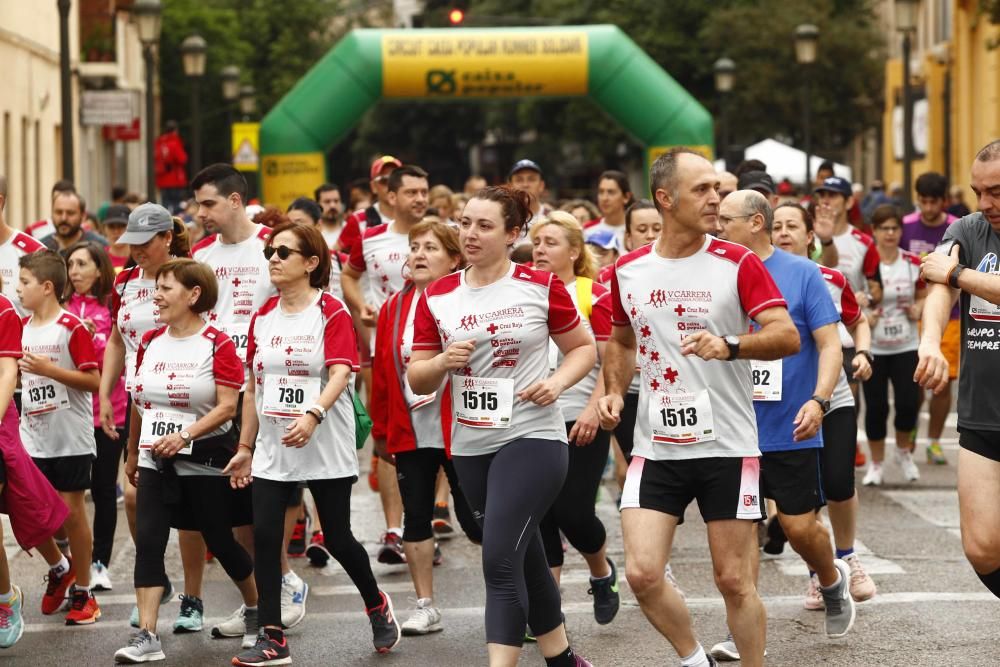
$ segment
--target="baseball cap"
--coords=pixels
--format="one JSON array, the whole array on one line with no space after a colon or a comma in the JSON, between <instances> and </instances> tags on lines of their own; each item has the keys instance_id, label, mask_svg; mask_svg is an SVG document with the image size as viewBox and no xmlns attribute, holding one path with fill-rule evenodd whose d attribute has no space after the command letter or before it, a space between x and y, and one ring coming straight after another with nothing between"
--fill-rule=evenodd
<instances>
[{"instance_id":1,"label":"baseball cap","mask_svg":"<svg viewBox=\"0 0 1000 667\"><path fill-rule=\"evenodd\" d=\"M103 222L104 225L113 224L127 225L130 214L130 209L124 205L112 205L107 208Z\"/></svg>"},{"instance_id":2,"label":"baseball cap","mask_svg":"<svg viewBox=\"0 0 1000 667\"><path fill-rule=\"evenodd\" d=\"M852 184L846 179L836 176L832 176L825 179L822 183L814 189L814 193L822 191L834 192L848 198L853 195Z\"/></svg>"},{"instance_id":3,"label":"baseball cap","mask_svg":"<svg viewBox=\"0 0 1000 667\"><path fill-rule=\"evenodd\" d=\"M620 247L617 234L614 231L606 229L601 229L594 232L587 237L585 242L599 247L606 250L613 250L620 253Z\"/></svg>"},{"instance_id":4,"label":"baseball cap","mask_svg":"<svg viewBox=\"0 0 1000 667\"><path fill-rule=\"evenodd\" d=\"M148 242L159 233L173 230L173 221L171 215L164 207L157 204L147 202L139 206L131 212L128 218L126 232L119 238L118 243L133 245L142 245Z\"/></svg>"},{"instance_id":5,"label":"baseball cap","mask_svg":"<svg viewBox=\"0 0 1000 667\"><path fill-rule=\"evenodd\" d=\"M398 159L390 155L384 155L374 160L370 169L370 180L375 180L388 165L396 168L402 167L403 163Z\"/></svg>"},{"instance_id":6,"label":"baseball cap","mask_svg":"<svg viewBox=\"0 0 1000 667\"><path fill-rule=\"evenodd\" d=\"M518 172L525 170L531 170L537 172L541 177L543 174L542 170L538 164L532 160L528 159L521 159L516 162L511 169L508 175L508 179Z\"/></svg>"},{"instance_id":7,"label":"baseball cap","mask_svg":"<svg viewBox=\"0 0 1000 667\"><path fill-rule=\"evenodd\" d=\"M764 171L754 170L742 173L738 180L738 190L748 190L762 191L767 194L774 194L776 190L774 182L771 176Z\"/></svg>"}]
</instances>

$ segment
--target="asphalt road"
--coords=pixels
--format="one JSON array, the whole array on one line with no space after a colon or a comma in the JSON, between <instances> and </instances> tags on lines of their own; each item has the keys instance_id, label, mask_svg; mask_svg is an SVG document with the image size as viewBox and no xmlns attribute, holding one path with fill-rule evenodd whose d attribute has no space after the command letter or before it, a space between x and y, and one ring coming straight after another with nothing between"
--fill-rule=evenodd
<instances>
[{"instance_id":1,"label":"asphalt road","mask_svg":"<svg viewBox=\"0 0 1000 667\"><path fill-rule=\"evenodd\" d=\"M845 640L827 640L823 634L823 614L802 609L807 583L805 568L789 549L780 559L763 562L759 588L767 606L769 663L779 665L833 665L840 667L879 665L1000 665L1000 603L983 588L962 555L955 488L957 445L953 416L944 443L951 465L931 468L920 461L921 481L906 485L897 469L887 463L886 484L881 489L862 488L858 548L864 563L879 587L877 598L860 605L855 629ZM301 559L292 565L311 585L306 619L288 634L296 665L351 665L462 666L487 664L483 635L484 594L477 548L461 537L442 543L446 562L435 570L436 598L444 613L445 632L427 637L407 638L388 656L375 655L360 598L339 565L316 570ZM64 627L62 616L42 617L38 606L44 587L45 562L18 551L7 539L13 578L23 589L27 602L25 636L16 646L0 654L0 665L110 665L114 651L126 642L131 631L126 622L134 601L131 585L132 547L122 518L111 570L115 590L99 595L104 615L94 627ZM593 620L584 560L570 551L563 577L564 609L573 645L597 665L679 665L670 647L647 623L622 577L622 609L613 624L599 627ZM704 526L693 505L684 526L679 530L671 563L687 598L697 632L706 649L725 635L724 607L713 583ZM206 632L176 636L168 631L179 605L175 600L164 608L160 625L168 665L223 665L239 648L235 640L213 640L206 628L238 607L239 597L218 564L208 564L205 579ZM382 524L377 497L362 480L354 490L354 530L373 555ZM380 584L393 596L398 614L405 619L414 596L405 566L374 565ZM623 558L613 482L606 483L599 505L612 546L609 552L623 570ZM176 582L182 578L176 547L169 548L168 569ZM526 646L521 664L544 665L535 647Z\"/></svg>"}]
</instances>

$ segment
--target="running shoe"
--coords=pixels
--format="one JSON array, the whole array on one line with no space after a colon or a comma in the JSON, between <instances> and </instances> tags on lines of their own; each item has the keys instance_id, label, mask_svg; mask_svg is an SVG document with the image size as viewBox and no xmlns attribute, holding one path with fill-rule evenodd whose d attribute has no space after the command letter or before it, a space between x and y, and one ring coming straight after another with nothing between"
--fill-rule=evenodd
<instances>
[{"instance_id":1,"label":"running shoe","mask_svg":"<svg viewBox=\"0 0 1000 667\"><path fill-rule=\"evenodd\" d=\"M869 466L867 471L862 481L863 486L881 486L883 482L883 473L881 465L874 462L872 462Z\"/></svg>"},{"instance_id":2,"label":"running shoe","mask_svg":"<svg viewBox=\"0 0 1000 667\"><path fill-rule=\"evenodd\" d=\"M50 615L59 611L62 607L66 600L68 591L75 582L76 578L71 561L69 561L69 570L60 576L54 574L51 569L46 576L47 586L41 602L41 610L43 614Z\"/></svg>"},{"instance_id":3,"label":"running shoe","mask_svg":"<svg viewBox=\"0 0 1000 667\"><path fill-rule=\"evenodd\" d=\"M593 665L590 661L583 657L578 655L574 655L575 667L593 667Z\"/></svg>"},{"instance_id":4,"label":"running shoe","mask_svg":"<svg viewBox=\"0 0 1000 667\"><path fill-rule=\"evenodd\" d=\"M181 602L179 613L173 625L173 632L176 634L194 632L200 632L203 628L203 618L204 612L203 601L198 597L181 594L179 597Z\"/></svg>"},{"instance_id":5,"label":"running shoe","mask_svg":"<svg viewBox=\"0 0 1000 667\"><path fill-rule=\"evenodd\" d=\"M766 559L779 557L783 552L787 539L779 520L775 516L767 523L767 534L768 538L762 548L762 557Z\"/></svg>"},{"instance_id":6,"label":"running shoe","mask_svg":"<svg viewBox=\"0 0 1000 667\"><path fill-rule=\"evenodd\" d=\"M392 602L388 594L380 591L382 601L380 605L371 609L365 609L372 627L374 647L378 653L387 653L398 644L401 636L401 630L394 613Z\"/></svg>"},{"instance_id":7,"label":"running shoe","mask_svg":"<svg viewBox=\"0 0 1000 667\"><path fill-rule=\"evenodd\" d=\"M842 559L835 559L834 564L839 572L839 582L831 589L820 589L826 607L826 617L825 621L826 633L829 638L840 638L845 636L850 630L854 624L856 611L855 604L849 591L851 573L850 568Z\"/></svg>"},{"instance_id":8,"label":"running shoe","mask_svg":"<svg viewBox=\"0 0 1000 667\"><path fill-rule=\"evenodd\" d=\"M257 608L249 609L242 605L234 613L224 620L212 627L211 634L214 638L223 638L242 637L241 648L248 649L255 645L259 629L258 622L258 612Z\"/></svg>"},{"instance_id":9,"label":"running shoe","mask_svg":"<svg viewBox=\"0 0 1000 667\"><path fill-rule=\"evenodd\" d=\"M309 587L307 583L292 572L282 578L281 593L281 618L283 627L287 629L298 625L303 619L306 613L306 600L308 595Z\"/></svg>"},{"instance_id":10,"label":"running shoe","mask_svg":"<svg viewBox=\"0 0 1000 667\"><path fill-rule=\"evenodd\" d=\"M233 666L255 667L291 664L291 659L287 639L282 632L280 638L270 637L265 631L261 630L252 646L233 658L231 662Z\"/></svg>"},{"instance_id":11,"label":"running shoe","mask_svg":"<svg viewBox=\"0 0 1000 667\"><path fill-rule=\"evenodd\" d=\"M165 660L165 656L158 636L149 633L145 628L131 636L128 645L118 650L114 655L116 663L136 664L145 662Z\"/></svg>"},{"instance_id":12,"label":"running shoe","mask_svg":"<svg viewBox=\"0 0 1000 667\"><path fill-rule=\"evenodd\" d=\"M309 545L306 550L305 554L312 566L321 568L326 566L332 557L329 551L326 549L324 535L322 531L313 531Z\"/></svg>"},{"instance_id":13,"label":"running shoe","mask_svg":"<svg viewBox=\"0 0 1000 667\"><path fill-rule=\"evenodd\" d=\"M91 589L97 591L108 591L112 590L112 585L109 572L106 566L101 561L92 562L90 579L91 585Z\"/></svg>"},{"instance_id":14,"label":"running shoe","mask_svg":"<svg viewBox=\"0 0 1000 667\"><path fill-rule=\"evenodd\" d=\"M897 448L895 454L896 461L900 467L904 477L907 481L912 482L919 480L920 474L918 469L913 459L912 453L908 450L903 450Z\"/></svg>"},{"instance_id":15,"label":"running shoe","mask_svg":"<svg viewBox=\"0 0 1000 667\"><path fill-rule=\"evenodd\" d=\"M415 636L424 635L444 630L441 622L442 616L440 610L432 605L432 600L429 598L422 598L417 600L415 612L402 624L401 629L402 634L408 636Z\"/></svg>"},{"instance_id":16,"label":"running shoe","mask_svg":"<svg viewBox=\"0 0 1000 667\"><path fill-rule=\"evenodd\" d=\"M11 590L13 595L11 600L6 603L0 603L0 648L8 648L14 645L22 636L24 629L22 606L22 594L19 587L12 585Z\"/></svg>"},{"instance_id":17,"label":"running shoe","mask_svg":"<svg viewBox=\"0 0 1000 667\"><path fill-rule=\"evenodd\" d=\"M212 562L214 559L214 555L210 550L206 548L205 557L205 562L208 563Z\"/></svg>"},{"instance_id":18,"label":"running shoe","mask_svg":"<svg viewBox=\"0 0 1000 667\"><path fill-rule=\"evenodd\" d=\"M161 606L173 599L174 591L172 583L168 580L161 597L160 604ZM137 606L134 606L130 616L130 626L138 629L140 626L139 611Z\"/></svg>"},{"instance_id":19,"label":"running shoe","mask_svg":"<svg viewBox=\"0 0 1000 667\"><path fill-rule=\"evenodd\" d=\"M101 610L95 598L89 590L74 588L71 593L70 602L70 609L65 618L65 625L87 625L94 624L101 616Z\"/></svg>"},{"instance_id":20,"label":"running shoe","mask_svg":"<svg viewBox=\"0 0 1000 667\"><path fill-rule=\"evenodd\" d=\"M433 512L432 528L435 536L440 539L448 539L455 533L454 528L451 523L450 513L448 503L436 503Z\"/></svg>"},{"instance_id":21,"label":"running shoe","mask_svg":"<svg viewBox=\"0 0 1000 667\"><path fill-rule=\"evenodd\" d=\"M811 610L816 611L825 609L825 605L823 600L817 575L814 573L810 575L809 584L803 606L807 610Z\"/></svg>"},{"instance_id":22,"label":"running shoe","mask_svg":"<svg viewBox=\"0 0 1000 667\"><path fill-rule=\"evenodd\" d=\"M613 561L608 557L607 561L611 571L610 575L600 579L590 578L590 587L587 593L593 596L594 617L598 624L603 625L610 624L618 612L620 604L619 588L616 567Z\"/></svg>"},{"instance_id":23,"label":"running shoe","mask_svg":"<svg viewBox=\"0 0 1000 667\"><path fill-rule=\"evenodd\" d=\"M377 555L377 561L381 563L394 565L406 563L406 558L402 543L402 538L394 532L388 531L382 536L381 545Z\"/></svg>"},{"instance_id":24,"label":"running shoe","mask_svg":"<svg viewBox=\"0 0 1000 667\"><path fill-rule=\"evenodd\" d=\"M864 569L856 553L843 558L850 568L850 593L855 602L860 602L868 600L874 597L877 591L877 588L874 582Z\"/></svg>"},{"instance_id":25,"label":"running shoe","mask_svg":"<svg viewBox=\"0 0 1000 667\"><path fill-rule=\"evenodd\" d=\"M713 664L712 659L719 661L739 661L741 658L731 633L729 633L725 640L714 645L709 652L709 665ZM767 657L767 651L765 647L764 656Z\"/></svg>"},{"instance_id":26,"label":"running shoe","mask_svg":"<svg viewBox=\"0 0 1000 667\"><path fill-rule=\"evenodd\" d=\"M378 456L372 454L370 470L368 474L368 482L370 489L374 492L379 492L378 469L377 471L379 460Z\"/></svg>"},{"instance_id":27,"label":"running shoe","mask_svg":"<svg viewBox=\"0 0 1000 667\"><path fill-rule=\"evenodd\" d=\"M681 598L682 600L686 600L686 596L672 572L672 568L669 562L665 565L664 576L665 580L671 585Z\"/></svg>"},{"instance_id":28,"label":"running shoe","mask_svg":"<svg viewBox=\"0 0 1000 667\"><path fill-rule=\"evenodd\" d=\"M116 484L116 504L120 504L124 503L125 495L123 488L120 484Z\"/></svg>"},{"instance_id":29,"label":"running shoe","mask_svg":"<svg viewBox=\"0 0 1000 667\"><path fill-rule=\"evenodd\" d=\"M927 463L934 465L947 465L948 461L944 454L940 444L937 442L931 442L926 449Z\"/></svg>"},{"instance_id":30,"label":"running shoe","mask_svg":"<svg viewBox=\"0 0 1000 667\"><path fill-rule=\"evenodd\" d=\"M307 520L297 520L288 544L287 555L293 558L299 558L304 556L306 549Z\"/></svg>"},{"instance_id":31,"label":"running shoe","mask_svg":"<svg viewBox=\"0 0 1000 667\"><path fill-rule=\"evenodd\" d=\"M443 562L443 554L439 544L435 541L434 547L434 551L432 564L436 567L441 565Z\"/></svg>"},{"instance_id":32,"label":"running shoe","mask_svg":"<svg viewBox=\"0 0 1000 667\"><path fill-rule=\"evenodd\" d=\"M867 461L867 457L859 445L856 445L855 466L857 468L864 467Z\"/></svg>"}]
</instances>

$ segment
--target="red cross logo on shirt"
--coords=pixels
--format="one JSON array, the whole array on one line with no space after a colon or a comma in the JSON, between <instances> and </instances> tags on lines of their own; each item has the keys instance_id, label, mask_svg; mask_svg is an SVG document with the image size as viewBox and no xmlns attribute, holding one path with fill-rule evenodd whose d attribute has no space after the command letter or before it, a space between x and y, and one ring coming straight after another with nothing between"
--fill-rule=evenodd
<instances>
[{"instance_id":1,"label":"red cross logo on shirt","mask_svg":"<svg viewBox=\"0 0 1000 667\"><path fill-rule=\"evenodd\" d=\"M264 370L264 367L262 362L258 362L257 366L256 367L257 372L260 373Z\"/></svg>"},{"instance_id":2,"label":"red cross logo on shirt","mask_svg":"<svg viewBox=\"0 0 1000 667\"><path fill-rule=\"evenodd\" d=\"M137 332L134 330L130 330L129 333L129 337L133 339L136 338Z\"/></svg>"},{"instance_id":3,"label":"red cross logo on shirt","mask_svg":"<svg viewBox=\"0 0 1000 667\"><path fill-rule=\"evenodd\" d=\"M676 312L678 316L679 317L683 316L684 312L686 312L686 310L683 305L679 303L675 309L674 308L674 312Z\"/></svg>"},{"instance_id":4,"label":"red cross logo on shirt","mask_svg":"<svg viewBox=\"0 0 1000 667\"><path fill-rule=\"evenodd\" d=\"M633 307L630 312L631 316L634 317L636 316L637 312L637 310Z\"/></svg>"},{"instance_id":5,"label":"red cross logo on shirt","mask_svg":"<svg viewBox=\"0 0 1000 667\"><path fill-rule=\"evenodd\" d=\"M136 394L137 393L142 393L143 389L143 385L140 384L135 387Z\"/></svg>"},{"instance_id":6,"label":"red cross logo on shirt","mask_svg":"<svg viewBox=\"0 0 1000 667\"><path fill-rule=\"evenodd\" d=\"M650 384L651 387L653 391L657 391L660 385L658 381L654 378Z\"/></svg>"},{"instance_id":7,"label":"red cross logo on shirt","mask_svg":"<svg viewBox=\"0 0 1000 667\"><path fill-rule=\"evenodd\" d=\"M653 350L650 354L650 360L653 362L658 362L659 358L659 354L658 351Z\"/></svg>"},{"instance_id":8,"label":"red cross logo on shirt","mask_svg":"<svg viewBox=\"0 0 1000 667\"><path fill-rule=\"evenodd\" d=\"M649 325L645 325L641 328L640 335L645 338L650 336L651 332L650 328L647 326Z\"/></svg>"},{"instance_id":9,"label":"red cross logo on shirt","mask_svg":"<svg viewBox=\"0 0 1000 667\"><path fill-rule=\"evenodd\" d=\"M663 376L665 380L672 384L675 383L676 378L679 373L670 367L669 366Z\"/></svg>"},{"instance_id":10,"label":"red cross logo on shirt","mask_svg":"<svg viewBox=\"0 0 1000 667\"><path fill-rule=\"evenodd\" d=\"M147 401L145 402L144 403L144 409L152 409L151 402Z\"/></svg>"},{"instance_id":11,"label":"red cross logo on shirt","mask_svg":"<svg viewBox=\"0 0 1000 667\"><path fill-rule=\"evenodd\" d=\"M290 355L293 353L294 349L290 346L285 349L286 355Z\"/></svg>"},{"instance_id":12,"label":"red cross logo on shirt","mask_svg":"<svg viewBox=\"0 0 1000 667\"><path fill-rule=\"evenodd\" d=\"M168 379L173 380L176 378L176 374L172 372L168 375Z\"/></svg>"},{"instance_id":13,"label":"red cross logo on shirt","mask_svg":"<svg viewBox=\"0 0 1000 667\"><path fill-rule=\"evenodd\" d=\"M214 322L215 321L216 321L218 316L216 312L211 312L209 315L209 320Z\"/></svg>"},{"instance_id":14,"label":"red cross logo on shirt","mask_svg":"<svg viewBox=\"0 0 1000 667\"><path fill-rule=\"evenodd\" d=\"M496 323L492 323L487 327L487 331L491 334L495 334L498 329L498 327L494 324Z\"/></svg>"},{"instance_id":15,"label":"red cross logo on shirt","mask_svg":"<svg viewBox=\"0 0 1000 667\"><path fill-rule=\"evenodd\" d=\"M129 313L124 313L122 317L123 322L129 322L131 318L131 314Z\"/></svg>"},{"instance_id":16,"label":"red cross logo on shirt","mask_svg":"<svg viewBox=\"0 0 1000 667\"><path fill-rule=\"evenodd\" d=\"M404 365L408 365L410 363L411 357L408 355L404 357L403 360Z\"/></svg>"},{"instance_id":17,"label":"red cross logo on shirt","mask_svg":"<svg viewBox=\"0 0 1000 667\"><path fill-rule=\"evenodd\" d=\"M240 287L238 286L243 282L238 278L240 277L236 277L232 280L232 284L236 287Z\"/></svg>"},{"instance_id":18,"label":"red cross logo on shirt","mask_svg":"<svg viewBox=\"0 0 1000 667\"><path fill-rule=\"evenodd\" d=\"M640 355L645 356L646 352L646 348L644 344L639 346L639 351Z\"/></svg>"}]
</instances>

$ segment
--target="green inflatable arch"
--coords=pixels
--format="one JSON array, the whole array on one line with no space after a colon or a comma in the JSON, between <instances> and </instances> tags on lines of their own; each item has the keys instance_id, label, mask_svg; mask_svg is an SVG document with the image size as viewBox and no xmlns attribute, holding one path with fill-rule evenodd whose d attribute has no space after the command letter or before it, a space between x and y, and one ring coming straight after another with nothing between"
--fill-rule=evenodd
<instances>
[{"instance_id":1,"label":"green inflatable arch","mask_svg":"<svg viewBox=\"0 0 1000 667\"><path fill-rule=\"evenodd\" d=\"M617 27L609 25L586 26L399 30L354 29L323 57L263 119L260 130L261 172L264 200L284 208L295 197L309 193L326 178L325 153L348 133L365 111L382 98L440 101L532 96L559 97L588 95L646 148L647 164L671 146L687 145L712 155L713 125L710 113Z\"/></svg>"}]
</instances>

